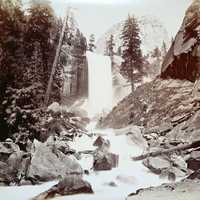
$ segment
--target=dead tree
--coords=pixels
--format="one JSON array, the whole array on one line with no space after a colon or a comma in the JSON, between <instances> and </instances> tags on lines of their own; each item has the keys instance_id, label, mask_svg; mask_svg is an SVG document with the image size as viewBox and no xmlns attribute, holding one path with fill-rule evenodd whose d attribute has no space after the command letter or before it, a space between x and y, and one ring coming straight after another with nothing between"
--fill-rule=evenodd
<instances>
[{"instance_id":1,"label":"dead tree","mask_svg":"<svg viewBox=\"0 0 200 200\"><path fill-rule=\"evenodd\" d=\"M193 143L182 145L168 149L156 151L154 152L150 152L139 156L133 157L131 158L135 161L137 161L145 159L149 157L154 157L159 156L164 154L168 154L176 151L181 151L189 149L193 149L198 148L200 147L200 140L194 142Z\"/></svg>"},{"instance_id":2,"label":"dead tree","mask_svg":"<svg viewBox=\"0 0 200 200\"><path fill-rule=\"evenodd\" d=\"M67 27L68 15L69 11L68 10L67 14L64 19L63 26L61 32L61 34L59 40L57 50L56 48L56 53L53 64L52 69L48 83L48 84L45 96L44 103L45 107L47 107L49 100L49 98L51 91L53 78L55 73L58 62L58 61L60 54L63 40L65 33L66 25Z\"/></svg>"}]
</instances>

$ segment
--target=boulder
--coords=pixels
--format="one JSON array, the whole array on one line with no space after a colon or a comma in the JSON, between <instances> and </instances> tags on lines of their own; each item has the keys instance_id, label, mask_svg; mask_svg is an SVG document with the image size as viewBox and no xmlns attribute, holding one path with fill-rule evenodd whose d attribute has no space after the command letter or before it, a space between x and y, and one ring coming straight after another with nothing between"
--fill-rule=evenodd
<instances>
[{"instance_id":1,"label":"boulder","mask_svg":"<svg viewBox=\"0 0 200 200\"><path fill-rule=\"evenodd\" d=\"M194 172L187 177L187 179L191 179L192 180L196 179L200 179L200 170L198 170Z\"/></svg>"},{"instance_id":2,"label":"boulder","mask_svg":"<svg viewBox=\"0 0 200 200\"><path fill-rule=\"evenodd\" d=\"M9 167L7 163L3 162L0 161L0 183L2 183L8 185L9 185L9 184L12 180L12 175L11 177Z\"/></svg>"},{"instance_id":3,"label":"boulder","mask_svg":"<svg viewBox=\"0 0 200 200\"><path fill-rule=\"evenodd\" d=\"M130 184L134 185L136 182L136 178L132 176L119 175L115 178L120 182L126 184Z\"/></svg>"},{"instance_id":4,"label":"boulder","mask_svg":"<svg viewBox=\"0 0 200 200\"><path fill-rule=\"evenodd\" d=\"M189 158L186 162L187 162L187 167L192 170L195 171L200 170L200 151L196 151L192 152Z\"/></svg>"},{"instance_id":5,"label":"boulder","mask_svg":"<svg viewBox=\"0 0 200 200\"><path fill-rule=\"evenodd\" d=\"M179 156L175 154L174 153L171 157L171 161L173 162L173 166L179 169L183 172L187 172L187 164L183 158L182 156Z\"/></svg>"},{"instance_id":6,"label":"boulder","mask_svg":"<svg viewBox=\"0 0 200 200\"><path fill-rule=\"evenodd\" d=\"M73 174L82 175L82 169L81 167L73 156L67 156L63 154L63 153L52 146L48 146L47 143L40 143L39 141L35 140L31 155L32 158L31 161L29 169L27 173L28 178L31 178L36 179L40 181L48 181L53 180L61 176L61 177L65 177L66 175Z\"/></svg>"},{"instance_id":7,"label":"boulder","mask_svg":"<svg viewBox=\"0 0 200 200\"><path fill-rule=\"evenodd\" d=\"M80 176L73 175L70 175L66 176L57 184L52 187L48 190L42 193L36 197L31 200L37 200L53 198L56 195L62 195L62 196L66 195L70 195L81 194L85 193L89 194L93 193L92 187L91 186L88 182L83 180Z\"/></svg>"},{"instance_id":8,"label":"boulder","mask_svg":"<svg viewBox=\"0 0 200 200\"><path fill-rule=\"evenodd\" d=\"M65 195L70 195L84 193L93 193L92 187L91 186L88 182L83 180L80 176L72 175L68 175L70 176L67 176L62 180L58 183L58 194Z\"/></svg>"},{"instance_id":9,"label":"boulder","mask_svg":"<svg viewBox=\"0 0 200 200\"><path fill-rule=\"evenodd\" d=\"M60 112L61 109L59 103L55 102L52 103L52 104L48 106L47 111L50 112L55 113L55 114Z\"/></svg>"},{"instance_id":10,"label":"boulder","mask_svg":"<svg viewBox=\"0 0 200 200\"><path fill-rule=\"evenodd\" d=\"M105 140L102 136L99 136L95 141L93 144L93 146L98 146L96 147L102 148L104 146L109 148L110 147L110 143L109 140Z\"/></svg>"},{"instance_id":11,"label":"boulder","mask_svg":"<svg viewBox=\"0 0 200 200\"><path fill-rule=\"evenodd\" d=\"M19 146L11 141L7 141L9 142L0 142L0 161L7 161L8 158L11 154L15 152L19 152L20 150Z\"/></svg>"},{"instance_id":12,"label":"boulder","mask_svg":"<svg viewBox=\"0 0 200 200\"><path fill-rule=\"evenodd\" d=\"M20 150L19 146L14 143L13 142L13 141L9 139L8 141L8 138L5 142L1 142L0 145L0 182L2 182L8 185L11 183L18 184L22 176L24 169L23 161L27 154Z\"/></svg>"},{"instance_id":13,"label":"boulder","mask_svg":"<svg viewBox=\"0 0 200 200\"><path fill-rule=\"evenodd\" d=\"M111 170L111 169L116 167L118 166L119 156L115 154L107 152L104 152L100 150L96 150L98 151L94 154L94 158L93 169L96 171Z\"/></svg>"},{"instance_id":14,"label":"boulder","mask_svg":"<svg viewBox=\"0 0 200 200\"><path fill-rule=\"evenodd\" d=\"M169 161L160 156L156 157L151 157L144 160L143 163L149 170L156 174L161 174L162 171L167 169L171 167L171 165Z\"/></svg>"}]
</instances>

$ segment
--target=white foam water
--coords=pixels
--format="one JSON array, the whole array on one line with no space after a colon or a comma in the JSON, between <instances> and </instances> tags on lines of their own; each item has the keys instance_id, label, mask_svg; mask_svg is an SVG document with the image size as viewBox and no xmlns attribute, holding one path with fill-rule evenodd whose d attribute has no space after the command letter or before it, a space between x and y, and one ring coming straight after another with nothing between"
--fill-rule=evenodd
<instances>
[{"instance_id":1,"label":"white foam water","mask_svg":"<svg viewBox=\"0 0 200 200\"><path fill-rule=\"evenodd\" d=\"M89 93L88 111L90 117L94 117L95 115L110 111L112 108L113 93L112 88L112 78L111 59L107 56L105 56L91 52L87 52L88 65L88 69Z\"/></svg>"}]
</instances>

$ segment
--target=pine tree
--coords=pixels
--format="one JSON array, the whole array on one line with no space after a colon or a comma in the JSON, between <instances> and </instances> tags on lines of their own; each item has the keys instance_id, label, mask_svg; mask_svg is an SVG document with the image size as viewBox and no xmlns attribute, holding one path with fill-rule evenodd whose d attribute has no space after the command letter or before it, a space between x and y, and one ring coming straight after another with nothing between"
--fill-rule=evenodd
<instances>
[{"instance_id":1,"label":"pine tree","mask_svg":"<svg viewBox=\"0 0 200 200\"><path fill-rule=\"evenodd\" d=\"M114 47L115 45L114 40L114 36L111 34L109 39L107 40L106 45L106 53L105 51L106 55L107 55L112 57L114 54Z\"/></svg>"},{"instance_id":2,"label":"pine tree","mask_svg":"<svg viewBox=\"0 0 200 200\"><path fill-rule=\"evenodd\" d=\"M117 50L117 54L118 56L122 56L122 47L120 45Z\"/></svg>"},{"instance_id":3,"label":"pine tree","mask_svg":"<svg viewBox=\"0 0 200 200\"><path fill-rule=\"evenodd\" d=\"M36 55L37 54L42 56L41 58L37 58L42 60L42 65L38 66L37 70L35 70L36 74L34 75L38 78L37 76L40 76L40 81L44 84L42 85L46 86L49 76L51 67L52 67L52 55L53 45L55 45L51 43L52 32L54 24L55 24L54 15L53 11L48 1L32 0L31 5L28 11L29 16L27 24L27 30L26 34L27 48L28 56ZM33 51L38 51L38 53L37 53ZM39 47L38 49L38 45L39 43Z\"/></svg>"},{"instance_id":4,"label":"pine tree","mask_svg":"<svg viewBox=\"0 0 200 200\"><path fill-rule=\"evenodd\" d=\"M122 64L121 71L128 77L131 82L132 89L132 93L134 90L134 71L137 70L141 71L142 69L142 65L143 61L142 54L140 46L141 45L141 41L139 33L140 32L138 24L136 18L133 16L128 16L128 17L124 24L124 27L123 27L121 39L123 40L122 51L123 49L122 56L122 57L124 60Z\"/></svg>"},{"instance_id":5,"label":"pine tree","mask_svg":"<svg viewBox=\"0 0 200 200\"><path fill-rule=\"evenodd\" d=\"M155 58L160 59L162 53L161 52L159 48L160 47L156 47L153 51L152 53L152 57Z\"/></svg>"},{"instance_id":6,"label":"pine tree","mask_svg":"<svg viewBox=\"0 0 200 200\"><path fill-rule=\"evenodd\" d=\"M94 34L91 34L89 39L88 48L89 51L93 52L96 47L95 44L95 38Z\"/></svg>"}]
</instances>

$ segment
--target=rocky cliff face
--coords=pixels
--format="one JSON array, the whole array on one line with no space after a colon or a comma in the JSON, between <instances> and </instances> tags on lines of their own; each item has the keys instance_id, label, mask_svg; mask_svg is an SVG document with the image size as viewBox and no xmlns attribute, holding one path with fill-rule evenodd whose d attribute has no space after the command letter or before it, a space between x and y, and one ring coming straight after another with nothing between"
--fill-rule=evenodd
<instances>
[{"instance_id":1,"label":"rocky cliff face","mask_svg":"<svg viewBox=\"0 0 200 200\"><path fill-rule=\"evenodd\" d=\"M195 0L186 12L186 15L184 19L181 27L175 38L175 39L171 47L168 52L166 57L163 63L161 76L164 78L170 77L173 78L185 79L189 80L194 81L199 77L200 71L200 42L199 38L200 34L200 2L199 0Z\"/></svg>"},{"instance_id":2,"label":"rocky cliff face","mask_svg":"<svg viewBox=\"0 0 200 200\"><path fill-rule=\"evenodd\" d=\"M63 70L63 81L62 96L65 97L72 97L83 96L87 95L88 81L88 68L86 56L86 39L78 29L77 29L70 34L70 39L66 37L63 43L61 53L61 63Z\"/></svg>"}]
</instances>

